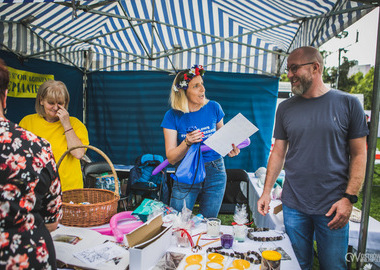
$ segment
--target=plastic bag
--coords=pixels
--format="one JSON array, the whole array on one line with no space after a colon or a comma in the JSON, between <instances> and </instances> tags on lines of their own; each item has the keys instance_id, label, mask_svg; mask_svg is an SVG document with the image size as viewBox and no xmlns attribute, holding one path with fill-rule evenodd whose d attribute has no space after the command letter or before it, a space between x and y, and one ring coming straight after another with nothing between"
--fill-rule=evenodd
<instances>
[{"instance_id":1,"label":"plastic bag","mask_svg":"<svg viewBox=\"0 0 380 270\"><path fill-rule=\"evenodd\" d=\"M192 145L186 154L181 163L176 170L175 174L171 174L171 177L176 181L190 185L200 183L204 181L206 174L201 148L201 143L197 143Z\"/></svg>"},{"instance_id":2,"label":"plastic bag","mask_svg":"<svg viewBox=\"0 0 380 270\"><path fill-rule=\"evenodd\" d=\"M151 217L153 217L160 213L162 213L166 205L163 203L159 201L149 199L145 198L141 204L132 212L132 215L138 216L143 222L145 222Z\"/></svg>"},{"instance_id":3,"label":"plastic bag","mask_svg":"<svg viewBox=\"0 0 380 270\"><path fill-rule=\"evenodd\" d=\"M182 247L186 247L193 246L193 242L191 236L191 228L193 224L192 219L191 221L192 211L186 207L186 203L184 200L184 204L181 212L177 214L173 220L173 230L177 244L177 246Z\"/></svg>"},{"instance_id":4,"label":"plastic bag","mask_svg":"<svg viewBox=\"0 0 380 270\"><path fill-rule=\"evenodd\" d=\"M176 270L182 260L185 256L185 254L174 252L166 252L153 269L154 270Z\"/></svg>"}]
</instances>

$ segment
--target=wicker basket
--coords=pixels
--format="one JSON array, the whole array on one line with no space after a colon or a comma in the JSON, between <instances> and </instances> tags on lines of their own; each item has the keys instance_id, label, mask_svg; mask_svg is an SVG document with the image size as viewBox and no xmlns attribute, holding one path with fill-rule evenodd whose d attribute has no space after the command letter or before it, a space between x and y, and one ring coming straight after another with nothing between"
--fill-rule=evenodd
<instances>
[{"instance_id":1,"label":"wicker basket","mask_svg":"<svg viewBox=\"0 0 380 270\"><path fill-rule=\"evenodd\" d=\"M119 187L117 175L113 165L109 158L102 151L95 147L88 145L84 145L82 146L72 147L65 152L57 163L58 168L64 158L69 152L78 148L88 148L93 150L102 155L110 166L115 180L115 192L107 190L91 188L67 190L68 191L63 191L62 195L63 205L62 203L63 217L60 222L60 223L67 226L86 227L102 225L108 223L112 216L117 213L117 209L119 198ZM85 205L80 205L81 202L88 202L91 204ZM75 204L70 204L71 200Z\"/></svg>"}]
</instances>

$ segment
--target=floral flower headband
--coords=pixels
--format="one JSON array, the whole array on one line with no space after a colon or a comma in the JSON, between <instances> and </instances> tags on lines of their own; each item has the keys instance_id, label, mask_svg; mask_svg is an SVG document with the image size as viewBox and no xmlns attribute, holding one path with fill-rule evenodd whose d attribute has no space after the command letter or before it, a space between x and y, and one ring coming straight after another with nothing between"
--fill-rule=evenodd
<instances>
[{"instance_id":1,"label":"floral flower headband","mask_svg":"<svg viewBox=\"0 0 380 270\"><path fill-rule=\"evenodd\" d=\"M201 75L199 76L203 76L205 72L202 65L195 65L190 69L185 70L183 74L179 77L179 83L177 83L174 87L174 91L178 93L179 89L187 90L189 82L196 76Z\"/></svg>"}]
</instances>

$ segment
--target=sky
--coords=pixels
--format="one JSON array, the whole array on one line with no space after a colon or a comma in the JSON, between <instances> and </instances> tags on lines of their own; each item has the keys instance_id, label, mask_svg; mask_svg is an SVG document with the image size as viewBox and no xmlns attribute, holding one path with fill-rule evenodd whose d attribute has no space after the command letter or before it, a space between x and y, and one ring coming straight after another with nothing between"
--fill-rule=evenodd
<instances>
[{"instance_id":1,"label":"sky","mask_svg":"<svg viewBox=\"0 0 380 270\"><path fill-rule=\"evenodd\" d=\"M343 56L347 57L350 60L358 60L358 65L364 65L369 64L373 67L375 63L377 34L379 11L378 7L371 12L349 27L344 30L348 32L347 38L333 38L320 47L320 51L324 50L328 52L329 56L325 57L325 66L327 67L338 66L339 48L347 50L345 54L342 50L341 57L341 64L343 60ZM356 32L359 32L358 42L356 42Z\"/></svg>"}]
</instances>

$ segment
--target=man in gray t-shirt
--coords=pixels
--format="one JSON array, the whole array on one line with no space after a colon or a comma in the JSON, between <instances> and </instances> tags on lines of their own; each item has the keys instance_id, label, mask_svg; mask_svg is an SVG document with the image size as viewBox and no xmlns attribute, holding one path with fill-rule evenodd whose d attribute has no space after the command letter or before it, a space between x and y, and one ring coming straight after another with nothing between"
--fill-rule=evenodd
<instances>
[{"instance_id":1,"label":"man in gray t-shirt","mask_svg":"<svg viewBox=\"0 0 380 270\"><path fill-rule=\"evenodd\" d=\"M270 200L270 193L279 173L284 165L286 177L282 195L285 229L292 243L296 255L302 269L311 269L313 260L313 238L315 233L321 269L346 269L345 257L348 245L348 223L353 204L357 201L357 196L364 180L366 160L366 138L368 130L363 109L357 98L338 90L331 90L325 87L322 80L323 60L317 49L310 47L303 47L293 51L288 57L288 77L292 85L292 91L295 96L281 103L278 108L276 115L276 122L274 134L275 142L268 164L265 184L263 194L258 202L258 211L264 215L268 212Z\"/></svg>"}]
</instances>

